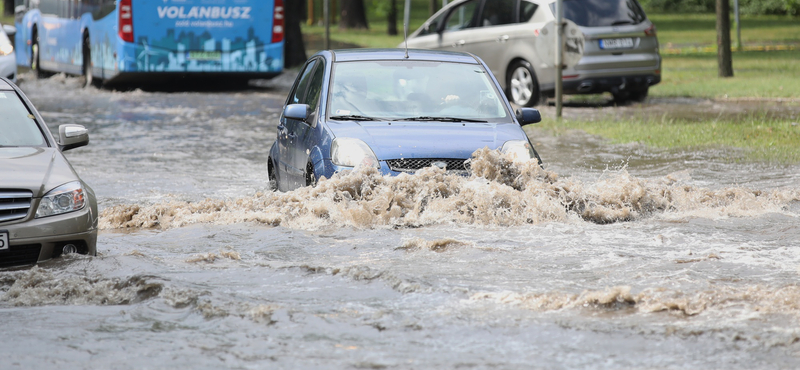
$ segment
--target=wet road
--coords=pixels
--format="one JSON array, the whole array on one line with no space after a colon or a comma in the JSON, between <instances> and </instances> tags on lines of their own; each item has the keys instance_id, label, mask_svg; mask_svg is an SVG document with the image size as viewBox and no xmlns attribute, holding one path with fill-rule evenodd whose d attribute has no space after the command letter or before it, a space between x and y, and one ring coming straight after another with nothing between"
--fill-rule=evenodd
<instances>
[{"instance_id":1,"label":"wet road","mask_svg":"<svg viewBox=\"0 0 800 370\"><path fill-rule=\"evenodd\" d=\"M47 80L28 80L20 84L51 126L73 122L89 127L91 145L67 153L79 174L97 191L102 215L97 257L67 256L32 269L0 272L0 330L5 334L0 359L2 369L81 368L149 369L350 368L399 369L438 368L519 369L796 369L800 363L800 166L732 163L730 151L683 152L652 150L639 145L613 145L581 133L552 137L535 131L533 139L547 166L507 166L507 172L491 171L506 162L494 153L480 153L473 166L483 177L464 178L430 170L415 176L384 178L365 172L324 181L317 187L283 194L267 191L266 160L285 93L281 84L239 92L116 92L77 88L78 80L56 76ZM658 110L676 102L654 102Z\"/></svg>"}]
</instances>

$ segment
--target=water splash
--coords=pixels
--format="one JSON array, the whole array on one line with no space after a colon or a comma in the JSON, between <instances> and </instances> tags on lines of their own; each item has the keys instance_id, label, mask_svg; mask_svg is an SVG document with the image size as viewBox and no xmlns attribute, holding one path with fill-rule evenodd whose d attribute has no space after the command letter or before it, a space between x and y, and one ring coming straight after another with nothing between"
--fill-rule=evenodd
<instances>
[{"instance_id":1,"label":"water splash","mask_svg":"<svg viewBox=\"0 0 800 370\"><path fill-rule=\"evenodd\" d=\"M589 221L602 224L640 219L657 213L669 217L705 217L709 218L746 217L774 212L785 212L793 202L800 201L800 189L781 189L765 191L733 187L713 190L686 184L685 174L672 174L660 179L643 179L632 176L624 169L604 173L603 177L592 183L559 177L556 173L543 169L536 162L516 163L498 151L483 149L474 152L471 162L473 174L469 177L449 174L438 168L426 168L413 175L404 174L394 177L381 176L374 168L336 174L332 179L322 179L316 187L304 187L288 193L270 192L231 200L209 199L198 202L171 201L148 205L131 204L114 206L102 211L100 223L101 229L134 228L172 228L197 223L229 224L243 222L254 222L310 230L333 226L348 226L360 228L387 227L416 227L439 224L466 224L512 226L528 223Z\"/></svg>"}]
</instances>

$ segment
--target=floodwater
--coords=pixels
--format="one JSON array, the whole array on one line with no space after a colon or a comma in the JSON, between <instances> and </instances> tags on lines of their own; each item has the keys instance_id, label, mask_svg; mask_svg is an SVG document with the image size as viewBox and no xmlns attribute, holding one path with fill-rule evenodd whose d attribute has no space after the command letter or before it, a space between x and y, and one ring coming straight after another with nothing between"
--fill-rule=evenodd
<instances>
[{"instance_id":1,"label":"floodwater","mask_svg":"<svg viewBox=\"0 0 800 370\"><path fill-rule=\"evenodd\" d=\"M532 139L546 164L544 169L528 164L516 165L494 152L478 151L473 163L476 176L465 178L430 169L413 176L383 178L367 170L323 181L318 186L281 194L267 191L266 159L286 92L280 83L236 92L118 92L78 88L79 79L56 76L46 80L25 79L21 85L52 128L65 123L83 124L90 130L91 145L67 153L77 171L97 192L102 215L97 257L69 255L33 268L0 271L0 331L4 334L0 359L2 369L332 369L355 368L378 369L796 369L800 361L800 166L737 162L735 149L694 152L653 150L640 145L614 145L580 132L554 137L534 130ZM630 108L572 106L566 114L616 114ZM681 111L699 104L654 101L653 109Z\"/></svg>"}]
</instances>

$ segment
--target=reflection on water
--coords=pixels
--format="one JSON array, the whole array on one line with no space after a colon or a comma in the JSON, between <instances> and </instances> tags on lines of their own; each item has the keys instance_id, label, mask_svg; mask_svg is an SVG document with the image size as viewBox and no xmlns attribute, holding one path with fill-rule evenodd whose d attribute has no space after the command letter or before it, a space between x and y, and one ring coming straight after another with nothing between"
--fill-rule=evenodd
<instances>
[{"instance_id":1,"label":"reflection on water","mask_svg":"<svg viewBox=\"0 0 800 370\"><path fill-rule=\"evenodd\" d=\"M431 168L412 176L382 177L371 171L342 174L311 187L285 193L267 191L265 162L285 93L269 88L232 93L115 92L76 88L74 79L59 77L22 84L51 127L68 122L89 126L92 144L66 153L80 174L96 191L102 205L98 257L71 255L29 269L0 271L0 305L5 333L16 333L0 353L2 368L27 369L57 363L66 368L248 368L531 368L690 368L793 369L800 360L800 248L800 185L797 167L730 163L725 153L665 153L638 146L614 146L579 133L554 138L535 132L533 140L547 165L514 164L495 151L476 151L472 177L453 176Z\"/></svg>"}]
</instances>

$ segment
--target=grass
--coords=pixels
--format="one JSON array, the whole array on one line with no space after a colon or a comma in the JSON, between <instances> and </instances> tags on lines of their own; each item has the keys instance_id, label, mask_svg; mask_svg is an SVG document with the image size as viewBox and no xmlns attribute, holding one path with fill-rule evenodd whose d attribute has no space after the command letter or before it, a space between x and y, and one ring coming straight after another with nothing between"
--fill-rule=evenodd
<instances>
[{"instance_id":1,"label":"grass","mask_svg":"<svg viewBox=\"0 0 800 370\"><path fill-rule=\"evenodd\" d=\"M651 147L670 149L706 149L732 147L745 149L744 157L730 159L735 160L763 161L779 163L800 163L800 125L795 121L783 119L773 119L756 116L750 116L742 119L712 120L700 122L684 119L625 119L605 118L589 122L580 120L564 120L546 119L535 126L558 135L574 129L582 130L590 134L604 137L615 143L641 143Z\"/></svg>"},{"instance_id":2,"label":"grass","mask_svg":"<svg viewBox=\"0 0 800 370\"><path fill-rule=\"evenodd\" d=\"M800 99L800 50L795 51L739 52L733 54L734 78L718 78L717 54L663 55L662 82L651 89L651 96L668 97L731 98L775 98Z\"/></svg>"}]
</instances>

